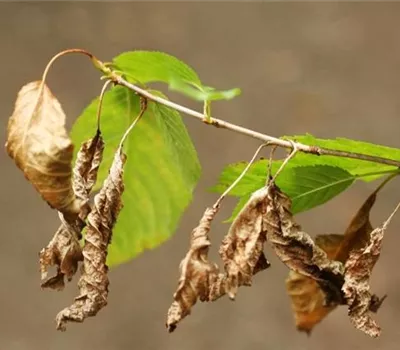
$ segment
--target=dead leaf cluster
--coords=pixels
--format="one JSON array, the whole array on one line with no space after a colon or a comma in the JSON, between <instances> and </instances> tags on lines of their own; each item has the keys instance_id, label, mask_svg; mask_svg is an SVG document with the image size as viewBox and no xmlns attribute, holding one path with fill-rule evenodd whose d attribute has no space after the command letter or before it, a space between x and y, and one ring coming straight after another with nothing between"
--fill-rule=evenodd
<instances>
[{"instance_id":1,"label":"dead leaf cluster","mask_svg":"<svg viewBox=\"0 0 400 350\"><path fill-rule=\"evenodd\" d=\"M344 235L334 234L316 236L315 241L296 223L291 213L291 200L270 180L267 185L254 193L236 218L222 242L219 250L224 266L224 272L220 271L217 265L208 261L208 251L211 244L209 236L210 226L217 211L216 207L207 209L198 227L193 230L189 252L180 264L180 281L173 302L168 312L166 326L172 332L179 322L190 313L197 300L203 301L213 301L226 294L233 300L240 286L251 286L254 275L270 266L263 252L264 243L268 242L278 257L290 270L286 285L295 315L296 325L299 330L310 333L314 326L339 305L347 305L351 322L360 330L373 337L379 336L381 330L371 316L371 312L376 312L384 300L370 293L369 281L372 270L379 257L383 235L390 219L381 227L373 230L368 217L381 185L365 202L352 220Z\"/></svg>"},{"instance_id":2,"label":"dead leaf cluster","mask_svg":"<svg viewBox=\"0 0 400 350\"><path fill-rule=\"evenodd\" d=\"M276 185L274 180L279 172L273 178L269 177L266 185L254 193L238 215L222 241L219 251L223 264L223 270L207 259L211 244L209 234L212 222L219 209L221 197L213 207L207 208L197 227L192 231L189 250L180 264L180 278L173 302L168 312L166 325L171 333L182 319L189 315L197 301L214 301L226 295L233 300L241 286L252 286L254 275L268 268L270 264L264 254L264 246L267 241L278 257L290 270L286 283L298 329L310 333L314 326L339 305L347 305L351 322L360 330L373 337L379 336L380 328L370 315L380 307L383 299L370 293L369 279L380 254L384 233L397 208L381 227L373 229L368 216L381 186L366 201L354 217L344 234L318 235L314 241L296 222L291 212L291 200ZM65 286L65 277L69 282L76 273L81 262L81 275L78 283L79 295L71 305L60 312L56 317L57 329L65 330L67 321L82 322L88 317L96 315L107 303L109 281L106 260L113 229L123 205L121 199L124 190L123 173L126 156L122 150L123 141L143 114L147 104L143 99L140 114L127 130L116 153L108 176L91 204L90 196L97 179L97 173L102 160L104 143L99 130L92 139L82 144L73 167L73 146L65 128L65 115L60 104L43 81L28 83L19 92L13 113L9 121L6 148L8 153L27 179L50 206L58 211L61 223L50 243L40 252L40 266L43 288L62 290ZM48 278L48 268L56 266L56 274ZM84 228L86 231L83 248L81 242ZM294 152L284 161L283 166L294 156Z\"/></svg>"},{"instance_id":3,"label":"dead leaf cluster","mask_svg":"<svg viewBox=\"0 0 400 350\"><path fill-rule=\"evenodd\" d=\"M43 282L41 287L62 290L65 285L65 276L69 282L77 271L79 262L83 262L80 279L78 283L80 294L72 305L58 313L56 320L58 329L65 330L66 321L82 322L85 318L96 315L98 311L107 304L108 284L106 257L112 234L112 230L122 206L121 197L124 189L123 180L123 168L126 158L121 145L117 151L109 173L100 191L94 198L94 206L90 202L90 195L95 184L104 149L104 143L99 129L93 138L82 144L73 167L73 146L65 128L65 115L58 100L54 97L43 80L27 84L19 92L13 113L9 121L6 148L8 153L42 197L50 206L58 211L61 223L54 236L47 246L40 253L40 268ZM56 266L58 273L47 279L48 270L51 266ZM81 247L82 231L86 226L86 233L83 248Z\"/></svg>"}]
</instances>

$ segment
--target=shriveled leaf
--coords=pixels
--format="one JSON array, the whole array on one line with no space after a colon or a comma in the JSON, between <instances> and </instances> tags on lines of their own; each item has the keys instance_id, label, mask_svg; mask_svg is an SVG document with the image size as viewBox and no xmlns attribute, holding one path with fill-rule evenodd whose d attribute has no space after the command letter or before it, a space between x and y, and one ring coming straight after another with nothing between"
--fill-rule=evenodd
<instances>
[{"instance_id":1,"label":"shriveled leaf","mask_svg":"<svg viewBox=\"0 0 400 350\"><path fill-rule=\"evenodd\" d=\"M89 196L97 180L98 171L103 158L103 154L105 145L103 138L99 130L95 136L82 144L80 149L77 154L74 170L73 185L76 196L86 203L89 201ZM91 209L86 206L86 209Z\"/></svg>"},{"instance_id":2,"label":"shriveled leaf","mask_svg":"<svg viewBox=\"0 0 400 350\"><path fill-rule=\"evenodd\" d=\"M344 239L343 239L334 256L334 259L345 263L347 260L351 251L353 250L362 248L368 241L370 237L370 234L373 229L370 220L370 212L376 200L377 192L378 191L374 191L367 199L363 204L351 221L344 234Z\"/></svg>"},{"instance_id":3,"label":"shriveled leaf","mask_svg":"<svg viewBox=\"0 0 400 350\"><path fill-rule=\"evenodd\" d=\"M223 240L219 251L223 261L227 275L228 294L231 299L234 299L240 285L251 286L252 280L252 276L256 273L269 267L270 265L263 253L263 249L266 238L266 229L263 220L263 216L267 209L268 204L267 193L263 188L252 195L231 226L227 234Z\"/></svg>"},{"instance_id":4,"label":"shriveled leaf","mask_svg":"<svg viewBox=\"0 0 400 350\"><path fill-rule=\"evenodd\" d=\"M125 209L121 214L114 230L113 242L110 247L107 263L111 266L128 261L144 250L155 248L171 236L175 231L183 212L192 199L192 192L200 176L200 166L196 152L179 114L169 108L150 102L148 108L140 122L135 128L135 132L129 135L124 144L125 151L130 161L126 164L124 180L126 187L123 197ZM138 96L123 87L116 87L105 94L102 111L102 133L106 144L103 161L99 171L99 182L106 178L115 151L126 128L138 114L140 105ZM79 143L90 137L90 131L96 123L97 102L93 102L78 119L72 129L71 137L74 143Z\"/></svg>"},{"instance_id":5,"label":"shriveled leaf","mask_svg":"<svg viewBox=\"0 0 400 350\"><path fill-rule=\"evenodd\" d=\"M75 196L72 185L72 170L73 146L67 134L65 127L65 115L60 104L43 81L35 81L27 84L19 91L14 110L8 124L6 149L9 155L46 202L52 207L69 216L77 216L80 210L81 203Z\"/></svg>"},{"instance_id":6,"label":"shriveled leaf","mask_svg":"<svg viewBox=\"0 0 400 350\"><path fill-rule=\"evenodd\" d=\"M54 236L47 246L40 251L40 267L42 280L46 280L40 285L44 288L49 288L58 290L62 290L65 287L64 276L70 281L77 271L78 263L83 260L82 250L79 242L81 230L84 228L84 221L77 219L75 224L70 224L64 219ZM52 266L57 266L57 274L47 279L48 269Z\"/></svg>"},{"instance_id":7,"label":"shriveled leaf","mask_svg":"<svg viewBox=\"0 0 400 350\"><path fill-rule=\"evenodd\" d=\"M208 261L208 251L211 244L208 235L211 223L217 211L215 208L207 208L197 227L192 231L190 244L190 248L184 259L180 262L180 275L178 287L174 295L174 301L168 311L166 326L170 332L174 331L177 325L182 319L190 314L192 306L196 304L197 300L206 301L209 299L210 286L213 282L214 276L212 275L218 274L218 267Z\"/></svg>"},{"instance_id":8,"label":"shriveled leaf","mask_svg":"<svg viewBox=\"0 0 400 350\"><path fill-rule=\"evenodd\" d=\"M306 211L323 204L327 202L351 186L355 179L350 173L340 168L325 165L313 166L301 166L293 167L290 161L277 178L277 185L289 196L292 201L292 213L295 214ZM236 216L250 195L264 184L265 180L266 162L262 161L253 165L236 187L232 190L230 194L241 197L231 217L228 221L232 221ZM234 180L243 170L246 165L245 163L239 163L235 166L229 166L223 172L219 180L219 185L212 190L222 193ZM274 173L280 163L275 163L272 168Z\"/></svg>"},{"instance_id":9,"label":"shriveled leaf","mask_svg":"<svg viewBox=\"0 0 400 350\"><path fill-rule=\"evenodd\" d=\"M42 283L42 287L60 290L64 288L64 275L69 281L76 273L79 261L83 260L82 251L79 241L81 238L81 232L85 225L85 221L87 216L90 211L89 198L90 193L96 181L98 169L100 165L104 148L104 143L99 131L93 138L83 143L78 153L73 173L73 186L76 197L80 199L83 204L78 218L72 221L61 216L62 223L47 247L42 249L40 253L40 265L42 280L47 279L47 271L49 267L57 265L57 274Z\"/></svg>"},{"instance_id":10,"label":"shriveled leaf","mask_svg":"<svg viewBox=\"0 0 400 350\"><path fill-rule=\"evenodd\" d=\"M314 326L320 322L333 310L335 309L336 305L332 306L325 306L325 294L321 289L318 283L313 279L293 271L290 271L286 280L286 286L289 297L290 296L292 307L294 314L296 327L299 331L303 331L310 334ZM318 235L315 240L316 245L326 252L329 259L333 259L339 246L340 246L344 236L338 234Z\"/></svg>"},{"instance_id":11,"label":"shriveled leaf","mask_svg":"<svg viewBox=\"0 0 400 350\"><path fill-rule=\"evenodd\" d=\"M107 275L108 269L106 262L108 247L111 241L113 228L120 212L123 206L121 199L122 194L124 190L123 175L123 169L126 159L125 155L119 148L116 153L108 176L104 182L103 186L99 193L95 196L93 209L88 216L88 223L83 252L84 258L82 274L78 284L80 293L73 304L60 312L56 317L57 329L62 330L66 330L66 323L70 321L75 322L82 322L88 317L95 316L107 303L109 281Z\"/></svg>"},{"instance_id":12,"label":"shriveled leaf","mask_svg":"<svg viewBox=\"0 0 400 350\"><path fill-rule=\"evenodd\" d=\"M323 319L328 313L334 309L338 305L328 306L324 306L325 296L319 285L314 279L295 273L291 271L286 281L286 287L291 298L293 310L295 314L295 320L298 330L310 333L313 327ZM320 235L316 237L315 243L327 253L328 258L345 263L351 251L355 249L359 249L363 247L369 239L372 228L370 221L370 211L375 202L377 193L383 186L379 186L367 199L356 213L343 235Z\"/></svg>"},{"instance_id":13,"label":"shriveled leaf","mask_svg":"<svg viewBox=\"0 0 400 350\"><path fill-rule=\"evenodd\" d=\"M371 316L370 311L377 311L383 300L378 298L370 293L370 289L369 282L372 270L380 256L382 244L382 240L385 232L392 218L399 208L400 204L398 204L394 211L381 227L376 228L371 232L370 237L366 246L360 249L352 250L348 259L345 265L345 276L344 284L342 289L349 307L349 315L352 322L356 328L361 330L372 337L378 337L381 332L380 328Z\"/></svg>"},{"instance_id":14,"label":"shriveled leaf","mask_svg":"<svg viewBox=\"0 0 400 350\"><path fill-rule=\"evenodd\" d=\"M337 304L342 302L341 286L343 285L343 278L344 268L343 264L337 261L330 260L325 252L315 244L311 237L306 232L302 231L300 226L294 220L290 211L291 205L291 201L274 183L270 183L267 187L261 189L267 192L267 197L270 204L267 206L264 218L267 234L267 240L272 246L276 254L289 269L302 275L310 277L317 282L325 294L325 305Z\"/></svg>"},{"instance_id":15,"label":"shriveled leaf","mask_svg":"<svg viewBox=\"0 0 400 350\"><path fill-rule=\"evenodd\" d=\"M227 294L233 300L239 286L250 286L252 276L270 266L262 251L265 235L260 224L260 219L255 223L248 221L257 216L263 215L258 206L258 198L253 198L253 201L249 203L223 241L220 249L220 253L224 261L225 273L220 273L218 266L208 261L208 251L211 244L208 235L211 223L217 212L217 208L207 208L199 224L192 232L189 252L181 262L180 267L180 276L178 288L174 296L174 301L168 311L166 327L172 332L183 318L190 314L192 308L198 300L203 301L214 301Z\"/></svg>"}]
</instances>

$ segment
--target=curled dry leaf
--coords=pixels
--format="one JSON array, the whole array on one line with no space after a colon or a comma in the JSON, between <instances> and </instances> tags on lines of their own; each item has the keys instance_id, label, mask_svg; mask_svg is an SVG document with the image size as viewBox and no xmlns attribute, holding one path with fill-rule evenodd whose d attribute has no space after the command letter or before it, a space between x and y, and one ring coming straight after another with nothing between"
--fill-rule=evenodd
<instances>
[{"instance_id":1,"label":"curled dry leaf","mask_svg":"<svg viewBox=\"0 0 400 350\"><path fill-rule=\"evenodd\" d=\"M380 299L370 293L369 281L372 270L380 256L382 244L382 240L386 229L394 215L400 207L400 202L393 212L383 225L373 230L367 243L363 248L352 250L348 259L345 265L345 281L342 289L349 307L349 315L352 322L356 328L361 330L372 337L377 337L381 334L381 329L371 317L370 311L376 312L385 297Z\"/></svg>"},{"instance_id":2,"label":"curled dry leaf","mask_svg":"<svg viewBox=\"0 0 400 350\"><path fill-rule=\"evenodd\" d=\"M263 254L263 245L265 241L265 233L263 229L262 216L265 205L263 195L258 193L253 195L234 221L220 248L220 254L225 264L225 273L220 273L218 266L208 261L208 251L211 244L208 235L211 223L217 211L217 208L207 208L198 226L192 231L190 249L180 265L180 278L178 288L174 296L174 301L168 311L166 327L172 332L183 318L190 314L191 307L200 299L200 301L214 301L227 294L232 299L236 296L238 287L251 285L253 275L271 266Z\"/></svg>"},{"instance_id":3,"label":"curled dry leaf","mask_svg":"<svg viewBox=\"0 0 400 350\"><path fill-rule=\"evenodd\" d=\"M341 287L343 283L343 278L344 268L343 264L337 261L330 260L324 250L318 247L307 233L302 231L300 226L295 222L290 211L291 201L289 197L282 193L274 183L270 183L266 189L269 203L264 216L264 222L267 232L267 240L273 247L277 255L281 260L289 269L302 275L310 277L317 282L325 294L325 305L329 306L338 303L342 303L342 298Z\"/></svg>"},{"instance_id":4,"label":"curled dry leaf","mask_svg":"<svg viewBox=\"0 0 400 350\"><path fill-rule=\"evenodd\" d=\"M380 188L379 186L367 199L360 208L352 219L344 234L344 237L337 249L336 253L335 253L333 258L344 263L348 260L349 255L352 250L362 248L369 241L370 237L370 233L372 232L373 228L370 221L370 212L376 200L377 192Z\"/></svg>"},{"instance_id":5,"label":"curled dry leaf","mask_svg":"<svg viewBox=\"0 0 400 350\"><path fill-rule=\"evenodd\" d=\"M254 193L233 222L227 234L223 240L219 251L224 264L227 277L227 293L230 298L234 299L239 286L251 286L252 280L252 276L258 272L271 266L263 253L263 249L266 238L266 227L263 218L268 206L268 195L266 189L262 188Z\"/></svg>"},{"instance_id":6,"label":"curled dry leaf","mask_svg":"<svg viewBox=\"0 0 400 350\"><path fill-rule=\"evenodd\" d=\"M83 260L82 250L79 242L81 238L81 232L85 225L85 221L90 210L89 200L89 196L97 178L97 174L102 158L104 147L104 143L99 130L93 138L83 143L78 153L73 173L73 186L76 197L80 199L83 203L78 218L74 220L69 220L60 213L62 223L56 232L53 238L47 246L40 253L40 265L42 280L47 279L47 271L50 266L57 265L57 274L51 277L42 283L42 288L50 288L60 290L64 288L64 275L70 281L77 270L78 262Z\"/></svg>"},{"instance_id":7,"label":"curled dry leaf","mask_svg":"<svg viewBox=\"0 0 400 350\"><path fill-rule=\"evenodd\" d=\"M306 332L310 334L314 326L320 322L330 312L335 309L338 304L334 304L330 306L325 306L325 295L315 280L309 277L290 271L286 283L287 290L291 300L294 313L296 326L298 330ZM318 246L326 252L329 259L336 260L345 263L347 260L351 251L363 247L369 239L372 228L370 221L370 212L376 200L376 196L381 187L380 185L367 199L355 215L343 235L335 234L317 236L315 242ZM373 300L380 300L375 295Z\"/></svg>"},{"instance_id":8,"label":"curled dry leaf","mask_svg":"<svg viewBox=\"0 0 400 350\"><path fill-rule=\"evenodd\" d=\"M336 305L330 306L325 305L325 294L321 289L319 285L315 280L294 271L289 271L288 277L286 280L286 288L291 300L292 307L294 314L296 327L299 331L303 331L310 334L314 326L318 323L333 310L335 309ZM328 258L332 260L337 250L343 239L343 235L337 234L330 234L328 235L320 235L315 238L315 244L326 252Z\"/></svg>"},{"instance_id":9,"label":"curled dry leaf","mask_svg":"<svg viewBox=\"0 0 400 350\"><path fill-rule=\"evenodd\" d=\"M77 217L81 207L81 201L77 199L73 190L71 177L72 171L73 146L67 134L65 127L65 115L60 104L43 81L36 81L23 86L18 94L13 113L9 120L8 127L6 148L9 155L23 172L25 176L32 184L50 206L68 216Z\"/></svg>"},{"instance_id":10,"label":"curled dry leaf","mask_svg":"<svg viewBox=\"0 0 400 350\"><path fill-rule=\"evenodd\" d=\"M108 289L109 281L107 275L108 268L106 262L108 247L111 241L112 234L112 230L115 224L119 213L123 206L121 199L122 194L124 190L123 177L123 167L126 161L126 156L119 147L116 153L108 176L104 182L102 189L94 198L94 206L88 217L87 232L85 238L85 244L83 250L84 261L82 271L82 275L78 283L80 294L71 306L64 309L56 316L57 329L61 330L65 330L67 321L78 322L83 322L85 318L96 315L107 303Z\"/></svg>"},{"instance_id":11,"label":"curled dry leaf","mask_svg":"<svg viewBox=\"0 0 400 350\"><path fill-rule=\"evenodd\" d=\"M192 231L190 244L190 248L184 259L180 262L180 277L177 290L174 295L174 301L168 311L166 326L171 333L174 330L179 322L185 317L190 314L191 307L194 306L198 299L202 301L209 301L210 286L216 278L214 276L219 274L218 267L208 261L208 253L211 243L208 236L211 223L219 208L207 208L197 227Z\"/></svg>"}]
</instances>

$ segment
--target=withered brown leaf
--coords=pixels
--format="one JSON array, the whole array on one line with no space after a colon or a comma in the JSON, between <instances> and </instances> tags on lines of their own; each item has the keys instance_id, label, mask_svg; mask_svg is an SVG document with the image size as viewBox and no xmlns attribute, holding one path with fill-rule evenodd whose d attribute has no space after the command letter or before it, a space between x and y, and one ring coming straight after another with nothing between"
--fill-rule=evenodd
<instances>
[{"instance_id":1,"label":"withered brown leaf","mask_svg":"<svg viewBox=\"0 0 400 350\"><path fill-rule=\"evenodd\" d=\"M290 210L291 206L291 201L275 184L270 182L265 190L268 194L267 198L269 203L266 208L266 212L264 216L264 222L267 232L267 240L272 246L275 252L280 259L289 269L302 275L310 277L317 282L325 294L326 299L324 304L327 306L338 303L342 303L342 297L341 288L343 281L344 266L341 262L330 260L324 250L317 246L312 239L306 232L302 231L300 226L294 220Z\"/></svg>"},{"instance_id":2,"label":"withered brown leaf","mask_svg":"<svg viewBox=\"0 0 400 350\"><path fill-rule=\"evenodd\" d=\"M80 200L76 198L72 185L72 170L73 146L65 128L65 115L60 104L43 81L36 81L27 84L19 91L13 112L8 124L6 148L9 155L23 172L25 176L33 185L49 205L66 215L74 217L78 215L82 204Z\"/></svg>"},{"instance_id":3,"label":"withered brown leaf","mask_svg":"<svg viewBox=\"0 0 400 350\"><path fill-rule=\"evenodd\" d=\"M198 299L205 301L209 300L210 287L219 271L217 266L208 261L208 253L211 243L208 236L211 223L219 208L207 208L197 227L192 231L189 250L185 257L181 262L179 267L180 271L180 276L177 290L174 295L174 301L168 310L166 326L171 333L174 330L179 322L191 312L191 307L195 305Z\"/></svg>"},{"instance_id":4,"label":"withered brown leaf","mask_svg":"<svg viewBox=\"0 0 400 350\"><path fill-rule=\"evenodd\" d=\"M90 210L89 200L89 196L97 178L97 174L102 158L104 147L104 143L99 130L93 138L83 143L78 153L73 173L73 186L75 194L83 203L78 218L72 221L64 218L60 212L62 223L49 244L40 253L40 265L42 280L47 279L47 271L50 266L57 265L57 274L51 277L42 283L42 288L50 288L60 290L64 288L64 276L70 281L77 270L78 262L83 260L82 250L79 242L81 238L81 232L85 225L85 221Z\"/></svg>"},{"instance_id":5,"label":"withered brown leaf","mask_svg":"<svg viewBox=\"0 0 400 350\"><path fill-rule=\"evenodd\" d=\"M295 319L295 323L296 327L299 331L303 331L310 334L314 326L318 323L333 310L335 309L336 305L330 306L325 306L325 294L321 289L318 283L313 279L293 271L290 271L286 280L286 286L288 294L290 297ZM337 234L330 234L328 235L320 235L315 238L315 244L327 253L328 259L333 259L339 246L343 239L343 235Z\"/></svg>"},{"instance_id":6,"label":"withered brown leaf","mask_svg":"<svg viewBox=\"0 0 400 350\"><path fill-rule=\"evenodd\" d=\"M394 215L400 207L400 202L382 226L375 229L370 233L370 237L366 245L362 248L352 250L349 257L346 262L345 267L345 276L344 284L342 289L349 307L349 315L352 322L356 328L361 330L372 337L377 337L381 334L381 329L371 317L370 311L376 312L385 297L380 299L370 293L369 281L372 270L380 256L384 233Z\"/></svg>"},{"instance_id":7,"label":"withered brown leaf","mask_svg":"<svg viewBox=\"0 0 400 350\"><path fill-rule=\"evenodd\" d=\"M168 311L167 321L166 325L171 333L176 327L178 322L191 313L191 307L198 301L214 301L227 294L233 300L240 286L250 286L252 282L252 276L270 266L263 252L263 245L265 241L265 231L263 230L262 219L264 205L263 196L255 193L240 212L221 244L220 253L225 265L225 273L220 273L218 266L208 261L208 251L211 244L208 235L211 223L217 211L217 207L207 208L198 226L192 231L190 249L180 265L180 278L178 288L174 296L174 301Z\"/></svg>"},{"instance_id":8,"label":"withered brown leaf","mask_svg":"<svg viewBox=\"0 0 400 350\"><path fill-rule=\"evenodd\" d=\"M344 238L342 241L333 257L334 259L345 263L347 260L351 251L363 247L369 239L373 228L370 221L370 212L376 200L377 192L380 188L379 186L367 199L360 208L352 219L344 234Z\"/></svg>"},{"instance_id":9,"label":"withered brown leaf","mask_svg":"<svg viewBox=\"0 0 400 350\"><path fill-rule=\"evenodd\" d=\"M107 274L108 269L106 262L108 247L111 241L112 231L117 219L119 213L123 206L121 199L122 194L124 190L123 177L123 168L126 161L126 156L119 147L116 153L108 176L104 182L102 189L94 198L94 206L88 216L88 222L83 251L84 260L82 268L82 275L78 283L80 294L75 300L73 304L60 312L56 317L57 329L61 330L65 330L67 321L78 322L83 322L85 318L96 315L107 304L108 288L109 282Z\"/></svg>"},{"instance_id":10,"label":"withered brown leaf","mask_svg":"<svg viewBox=\"0 0 400 350\"><path fill-rule=\"evenodd\" d=\"M325 294L315 280L309 277L290 271L286 283L287 290L291 300L294 313L296 326L298 330L307 332L309 335L315 325L322 321L338 304L334 304L330 306L325 305ZM381 185L371 194L356 213L343 235L336 234L324 235L320 235L316 237L315 243L327 253L328 258L345 263L351 251L363 247L366 243L372 230L372 226L370 222L370 211L376 200L376 196L381 187Z\"/></svg>"},{"instance_id":11,"label":"withered brown leaf","mask_svg":"<svg viewBox=\"0 0 400 350\"><path fill-rule=\"evenodd\" d=\"M263 253L263 249L266 238L266 228L263 219L268 206L267 193L264 188L253 193L246 204L235 219L223 240L219 251L222 258L227 276L227 291L229 298L234 299L239 286L251 286L252 282L252 276L258 272L271 266Z\"/></svg>"}]
</instances>

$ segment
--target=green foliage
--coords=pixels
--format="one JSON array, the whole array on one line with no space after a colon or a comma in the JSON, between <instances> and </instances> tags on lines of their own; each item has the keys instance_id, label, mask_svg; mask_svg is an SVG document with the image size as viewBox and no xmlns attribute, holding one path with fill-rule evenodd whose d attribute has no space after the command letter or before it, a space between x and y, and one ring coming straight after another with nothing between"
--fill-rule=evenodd
<instances>
[{"instance_id":1,"label":"green foliage","mask_svg":"<svg viewBox=\"0 0 400 350\"><path fill-rule=\"evenodd\" d=\"M292 213L295 214L306 211L320 205L325 203L345 190L353 183L356 178L348 172L340 168L324 165L312 166L286 167L277 178L276 182L280 189L290 197L292 201ZM241 197L233 212L232 217L227 221L232 221L246 203L253 192L260 188L265 184L266 176L266 161L261 161L253 168L248 172L252 172L248 178L245 174L244 180L244 184L240 185L239 191L233 192L237 195ZM234 171L225 170L220 179L219 185L213 189L219 192L230 185L231 181L229 180L233 173L240 173L239 167L231 168ZM262 166L265 172L260 172Z\"/></svg>"},{"instance_id":2,"label":"green foliage","mask_svg":"<svg viewBox=\"0 0 400 350\"><path fill-rule=\"evenodd\" d=\"M123 196L125 207L118 220L109 254L108 263L112 265L127 261L146 248L155 247L172 235L184 210L192 199L192 192L199 178L200 168L196 152L178 113L156 103L150 103L145 115L130 135L125 145L128 160L125 169L125 192ZM299 213L325 203L346 189L357 179L368 181L374 180L388 173L398 171L396 167L365 161L340 157L320 156L299 153L289 163L277 179L277 184L293 201L293 213ZM128 80L147 88L147 84L158 82L167 84L171 90L177 91L197 101L203 101L205 114L210 117L210 102L216 100L231 99L240 94L240 89L220 91L204 85L193 69L173 56L155 51L136 51L123 53L114 58L111 67ZM97 190L106 176L119 141L126 129L139 112L139 98L126 88L117 87L105 95L101 126L106 144L105 157L100 169ZM327 140L317 139L310 135L285 137L305 144L351 152L361 153L400 160L400 150L359 141L344 139ZM241 197L231 219L235 217L253 192L265 184L267 161L259 161L254 164L240 182L228 195ZM74 125L71 136L75 144L79 144L93 135L96 123L97 99L83 113ZM247 163L238 163L227 166L213 190L221 193L240 175ZM283 162L279 160L272 163L273 174ZM164 97L159 91L149 90L152 94Z\"/></svg>"},{"instance_id":3,"label":"green foliage","mask_svg":"<svg viewBox=\"0 0 400 350\"><path fill-rule=\"evenodd\" d=\"M148 108L140 121L128 137L124 145L124 151L127 155L124 177L125 191L122 198L124 207L117 221L108 255L108 264L111 266L127 261L145 249L154 248L171 236L177 227L180 217L192 198L192 192L199 178L200 167L196 152L179 114L169 108L150 102ZM116 87L105 94L101 118L101 128L106 146L96 186L98 190L107 175L115 152L124 132L139 112L139 97L124 87ZM96 124L96 111L98 104L98 99L89 105L75 123L70 136L76 146L94 135Z\"/></svg>"},{"instance_id":4,"label":"green foliage","mask_svg":"<svg viewBox=\"0 0 400 350\"><path fill-rule=\"evenodd\" d=\"M305 165L329 165L339 167L348 171L353 175L360 178L365 181L369 181L376 180L388 171L395 171L397 168L393 166L356 159L328 156L318 156L302 153L298 153L292 162L292 166ZM361 141L347 139L343 138L329 139L318 139L309 134L299 136L283 137L308 145L313 145L324 148L327 148L355 153L359 153L382 157L400 161L400 149L392 148L386 146L378 145ZM377 172L377 175L365 176L365 174Z\"/></svg>"},{"instance_id":5,"label":"green foliage","mask_svg":"<svg viewBox=\"0 0 400 350\"><path fill-rule=\"evenodd\" d=\"M169 84L171 81L176 80L189 82L197 86L201 86L202 84L196 72L186 64L174 57L165 53L154 51L133 51L123 53L113 59L113 66L133 81L143 84L155 82L161 82Z\"/></svg>"},{"instance_id":6,"label":"green foliage","mask_svg":"<svg viewBox=\"0 0 400 350\"><path fill-rule=\"evenodd\" d=\"M237 88L223 91L219 91L213 88L204 86L200 88L197 87L192 84L187 83L177 80L171 80L170 85L170 89L180 92L193 99L193 100L202 101L230 100L237 96L241 93L241 90Z\"/></svg>"},{"instance_id":7,"label":"green foliage","mask_svg":"<svg viewBox=\"0 0 400 350\"><path fill-rule=\"evenodd\" d=\"M129 80L136 83L145 84L155 82L162 82L168 84L171 90L177 91L195 100L202 101L211 101L225 99L231 99L240 94L240 89L233 89L225 91L219 91L210 87L204 86L197 74L193 69L173 56L161 52L153 51L133 51L123 53L113 59L113 66L124 75Z\"/></svg>"},{"instance_id":8,"label":"green foliage","mask_svg":"<svg viewBox=\"0 0 400 350\"><path fill-rule=\"evenodd\" d=\"M361 160L329 156L318 156L302 153L298 153L288 164L277 179L277 184L293 201L292 209L294 214L309 210L330 200L345 190L357 179L368 181L375 180L389 173L399 171L396 167ZM341 138L330 140L317 139L310 135L301 136L285 137L305 144L345 151L373 155L400 160L400 150L384 146L358 141ZM233 220L250 197L251 193L264 185L266 177L267 161L263 160L254 163L244 177L232 190L229 194L240 198L229 221ZM211 189L221 194L242 172L246 166L246 161L229 165L224 169L216 186ZM272 172L275 173L282 163L282 159L272 163Z\"/></svg>"}]
</instances>

